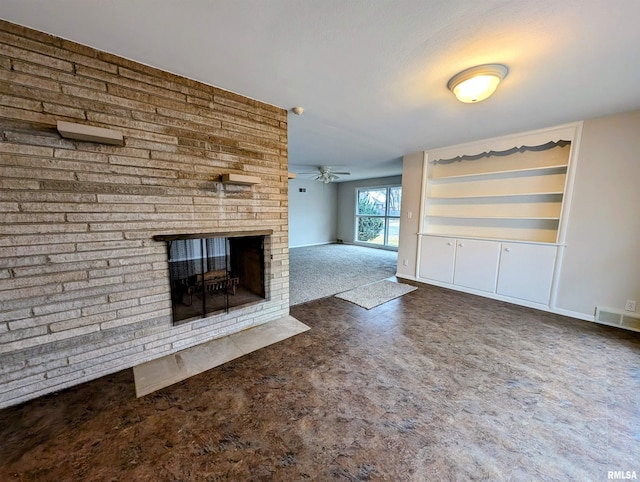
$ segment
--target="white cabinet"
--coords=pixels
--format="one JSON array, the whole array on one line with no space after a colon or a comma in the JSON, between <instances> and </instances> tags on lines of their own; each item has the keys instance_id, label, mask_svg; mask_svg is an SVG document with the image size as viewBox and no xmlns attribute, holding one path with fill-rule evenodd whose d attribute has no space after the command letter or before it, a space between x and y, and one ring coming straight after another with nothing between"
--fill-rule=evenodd
<instances>
[{"instance_id":1,"label":"white cabinet","mask_svg":"<svg viewBox=\"0 0 640 482\"><path fill-rule=\"evenodd\" d=\"M545 306L549 306L558 245L546 244L458 238L424 235L420 242L420 260L417 279L453 288L458 288L480 294L484 293L516 302L519 300Z\"/></svg>"},{"instance_id":2,"label":"white cabinet","mask_svg":"<svg viewBox=\"0 0 640 482\"><path fill-rule=\"evenodd\" d=\"M454 276L453 284L491 293L495 292L496 280L498 269L498 262L500 250L500 243L493 241L466 239L461 239L457 241L456 250Z\"/></svg>"},{"instance_id":3,"label":"white cabinet","mask_svg":"<svg viewBox=\"0 0 640 482\"><path fill-rule=\"evenodd\" d=\"M516 243L502 243L500 257L497 290L497 294L548 305L551 291L554 268L557 250L557 246Z\"/></svg>"},{"instance_id":4,"label":"white cabinet","mask_svg":"<svg viewBox=\"0 0 640 482\"><path fill-rule=\"evenodd\" d=\"M456 240L453 238L425 236L421 238L420 248L421 252L419 270L419 277L452 284L453 280Z\"/></svg>"}]
</instances>

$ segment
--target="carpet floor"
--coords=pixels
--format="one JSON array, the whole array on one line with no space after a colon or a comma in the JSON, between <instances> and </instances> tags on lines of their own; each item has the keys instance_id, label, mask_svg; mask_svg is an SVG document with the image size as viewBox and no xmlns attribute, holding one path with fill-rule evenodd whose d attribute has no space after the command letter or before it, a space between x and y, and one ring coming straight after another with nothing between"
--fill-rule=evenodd
<instances>
[{"instance_id":1,"label":"carpet floor","mask_svg":"<svg viewBox=\"0 0 640 482\"><path fill-rule=\"evenodd\" d=\"M0 480L35 481L421 481L450 480L535 481L607 481L609 471L640 471L640 334L634 333L420 284L419 289L368 311L333 296L292 307L291 314L312 329L137 400L131 370L125 371L0 411Z\"/></svg>"},{"instance_id":2,"label":"carpet floor","mask_svg":"<svg viewBox=\"0 0 640 482\"><path fill-rule=\"evenodd\" d=\"M365 284L395 276L397 268L397 252L387 250L350 245L338 244L328 244L315 246L295 248L290 248L290 306L321 298L352 289Z\"/></svg>"}]
</instances>

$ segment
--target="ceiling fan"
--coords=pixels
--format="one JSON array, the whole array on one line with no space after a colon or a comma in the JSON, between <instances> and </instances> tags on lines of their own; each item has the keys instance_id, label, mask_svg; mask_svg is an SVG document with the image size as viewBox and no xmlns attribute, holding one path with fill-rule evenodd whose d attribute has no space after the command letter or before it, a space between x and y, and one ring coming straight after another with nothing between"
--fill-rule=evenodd
<instances>
[{"instance_id":1,"label":"ceiling fan","mask_svg":"<svg viewBox=\"0 0 640 482\"><path fill-rule=\"evenodd\" d=\"M350 172L332 171L332 168L329 166L319 166L317 171L315 172L299 173L305 175L315 175L314 180L325 183L329 183L336 180L340 178L337 174L344 175L350 175Z\"/></svg>"}]
</instances>

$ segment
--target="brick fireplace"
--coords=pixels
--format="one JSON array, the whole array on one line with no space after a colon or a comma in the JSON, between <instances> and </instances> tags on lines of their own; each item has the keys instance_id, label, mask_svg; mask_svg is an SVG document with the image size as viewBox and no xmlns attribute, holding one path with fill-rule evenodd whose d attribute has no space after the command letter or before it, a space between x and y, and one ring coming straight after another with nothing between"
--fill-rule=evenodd
<instances>
[{"instance_id":1,"label":"brick fireplace","mask_svg":"<svg viewBox=\"0 0 640 482\"><path fill-rule=\"evenodd\" d=\"M137 365L288 314L287 135L287 114L285 110L40 32L0 21L0 278L0 408ZM166 242L153 237L191 233L226 233L231 239L247 231L268 231L268 254L264 266L265 296L260 302L207 313L185 323L173 323L171 284ZM117 130L124 135L124 147L63 139L54 127L59 120ZM260 182L249 186L221 183L221 175L250 175Z\"/></svg>"}]
</instances>

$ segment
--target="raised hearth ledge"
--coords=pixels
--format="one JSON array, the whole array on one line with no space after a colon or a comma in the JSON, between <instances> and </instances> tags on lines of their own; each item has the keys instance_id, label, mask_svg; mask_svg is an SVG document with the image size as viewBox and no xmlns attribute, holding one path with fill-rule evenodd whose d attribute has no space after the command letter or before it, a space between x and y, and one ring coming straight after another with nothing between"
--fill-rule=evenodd
<instances>
[{"instance_id":1,"label":"raised hearth ledge","mask_svg":"<svg viewBox=\"0 0 640 482\"><path fill-rule=\"evenodd\" d=\"M136 397L141 397L223 364L264 347L270 345L311 329L290 315L226 336L133 367L136 392Z\"/></svg>"},{"instance_id":2,"label":"raised hearth ledge","mask_svg":"<svg viewBox=\"0 0 640 482\"><path fill-rule=\"evenodd\" d=\"M215 238L228 237L239 237L260 236L262 235L269 236L273 234L273 230L256 230L254 231L242 231L224 232L202 233L179 234L163 235L155 235L151 238L157 241L170 241L188 239Z\"/></svg>"}]
</instances>

